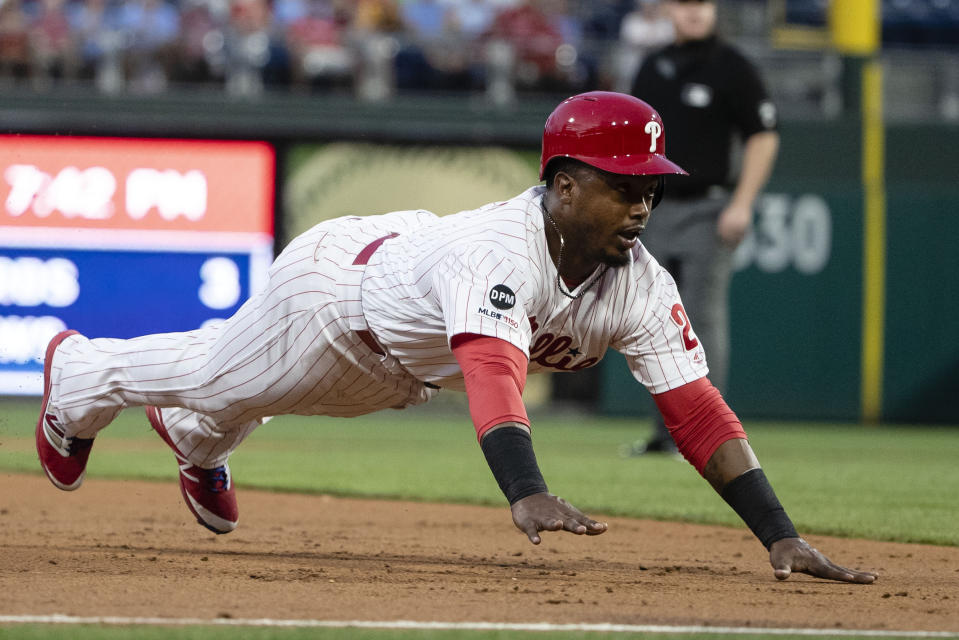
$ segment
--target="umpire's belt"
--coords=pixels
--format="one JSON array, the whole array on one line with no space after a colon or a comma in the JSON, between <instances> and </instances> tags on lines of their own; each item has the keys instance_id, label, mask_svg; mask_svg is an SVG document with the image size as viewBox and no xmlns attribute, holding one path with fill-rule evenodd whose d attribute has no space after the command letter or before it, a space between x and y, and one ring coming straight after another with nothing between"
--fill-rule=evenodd
<instances>
[{"instance_id":1,"label":"umpire's belt","mask_svg":"<svg viewBox=\"0 0 959 640\"><path fill-rule=\"evenodd\" d=\"M347 302L352 304L353 308L348 317L350 327L359 338L375 353L379 355L385 355L385 351L381 347L369 329L362 312L361 295L362 273L361 269L354 294L355 300L352 295ZM371 242L359 251L351 264L357 266L365 266L379 247L387 240L398 236L399 234L394 232L381 237Z\"/></svg>"}]
</instances>

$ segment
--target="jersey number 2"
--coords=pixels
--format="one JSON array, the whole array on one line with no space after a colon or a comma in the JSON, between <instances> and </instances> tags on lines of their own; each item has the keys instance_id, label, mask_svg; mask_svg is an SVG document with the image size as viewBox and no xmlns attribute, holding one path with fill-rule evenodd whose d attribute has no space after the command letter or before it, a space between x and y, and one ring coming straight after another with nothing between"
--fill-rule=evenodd
<instances>
[{"instance_id":1,"label":"jersey number 2","mask_svg":"<svg viewBox=\"0 0 959 640\"><path fill-rule=\"evenodd\" d=\"M682 335L684 344L686 351L691 351L697 347L699 343L693 331L685 311L681 304L675 303L671 309L671 318L674 323L682 329Z\"/></svg>"}]
</instances>

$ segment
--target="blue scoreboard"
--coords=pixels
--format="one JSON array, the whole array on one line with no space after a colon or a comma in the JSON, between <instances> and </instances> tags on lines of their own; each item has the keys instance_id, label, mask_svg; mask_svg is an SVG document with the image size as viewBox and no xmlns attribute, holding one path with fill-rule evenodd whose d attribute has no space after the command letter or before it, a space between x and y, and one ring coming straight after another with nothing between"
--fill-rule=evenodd
<instances>
[{"instance_id":1,"label":"blue scoreboard","mask_svg":"<svg viewBox=\"0 0 959 640\"><path fill-rule=\"evenodd\" d=\"M262 287L273 256L273 151L266 143L244 142L0 136L0 394L27 395L42 394L42 365L46 344L53 335L66 328L75 329L90 337L130 337L152 333L188 330L228 317Z\"/></svg>"}]
</instances>

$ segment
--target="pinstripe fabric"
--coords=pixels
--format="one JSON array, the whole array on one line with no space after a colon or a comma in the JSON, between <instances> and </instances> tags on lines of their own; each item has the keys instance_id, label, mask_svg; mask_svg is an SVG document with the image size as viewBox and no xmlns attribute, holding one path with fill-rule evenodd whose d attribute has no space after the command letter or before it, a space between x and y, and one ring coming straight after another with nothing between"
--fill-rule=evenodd
<instances>
[{"instance_id":1,"label":"pinstripe fabric","mask_svg":"<svg viewBox=\"0 0 959 640\"><path fill-rule=\"evenodd\" d=\"M536 186L513 199L441 218L425 211L396 212L380 216L340 218L320 224L293 240L271 266L267 288L226 321L187 332L149 335L128 340L72 336L63 342L54 357L50 406L58 412L70 435L90 439L126 406L160 406L172 439L194 465L208 468L221 465L240 442L270 416L283 414L353 416L426 402L436 391L423 385L426 381L450 389L463 389L462 373L448 345L452 335L467 332L505 339L529 356L529 372L577 370L598 363L610 346L624 353L636 378L656 394L707 375L705 358L689 326L674 321L679 298L674 281L638 243L628 265L608 270L584 295L574 301L557 291L555 266L549 256L539 203L545 189ZM358 253L373 241L393 232L400 234L383 242L365 266L352 264ZM354 332L368 327L387 353L377 356ZM494 288L509 294L497 300Z\"/></svg>"},{"instance_id":2,"label":"pinstripe fabric","mask_svg":"<svg viewBox=\"0 0 959 640\"><path fill-rule=\"evenodd\" d=\"M243 305L234 316L223 322L189 332L158 334L126 340L73 337L60 346L54 360L52 403L73 435L91 438L125 407L149 404L181 410L162 410L174 442L182 443L191 463L208 468L222 462L242 439L268 416L284 414L355 416L390 407L398 408L427 401L434 392L401 368L394 357L376 355L349 329L351 298L339 299L336 292L351 281L355 255L369 242L393 230L406 231L425 217L420 211L368 218L344 218L321 224L295 239L272 265L267 289Z\"/></svg>"},{"instance_id":3,"label":"pinstripe fabric","mask_svg":"<svg viewBox=\"0 0 959 640\"><path fill-rule=\"evenodd\" d=\"M438 219L434 224L388 242L371 258L362 285L363 314L380 343L419 379L446 388L463 390L462 374L449 348L449 338L464 331L508 340L530 357L528 373L576 370L597 364L610 346L625 353L634 376L655 394L707 375L702 347L686 351L681 328L670 319L671 307L681 303L673 278L638 243L627 266L610 270L580 298L573 301L556 290L556 268L549 256L540 204L545 188L536 186L513 199ZM515 293L516 301L511 309L497 309L490 301L491 288L502 283Z\"/></svg>"}]
</instances>

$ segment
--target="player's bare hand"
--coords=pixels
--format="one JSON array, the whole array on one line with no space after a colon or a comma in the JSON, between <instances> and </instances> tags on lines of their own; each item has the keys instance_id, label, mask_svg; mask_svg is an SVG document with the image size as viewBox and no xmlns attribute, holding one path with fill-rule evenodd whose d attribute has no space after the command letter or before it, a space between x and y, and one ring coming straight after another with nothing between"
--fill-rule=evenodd
<instances>
[{"instance_id":1,"label":"player's bare hand","mask_svg":"<svg viewBox=\"0 0 959 640\"><path fill-rule=\"evenodd\" d=\"M770 548L770 562L774 570L775 577L780 580L785 580L794 572L806 574L822 578L846 582L865 584L870 584L878 578L878 574L870 572L855 570L842 567L835 564L824 555L801 538L786 538L773 543Z\"/></svg>"},{"instance_id":2,"label":"player's bare hand","mask_svg":"<svg viewBox=\"0 0 959 640\"><path fill-rule=\"evenodd\" d=\"M559 531L564 530L579 535L597 535L607 531L607 524L598 522L590 518L562 498L548 493L539 493L518 500L511 508L514 525L525 533L533 544L541 543L539 531Z\"/></svg>"}]
</instances>

